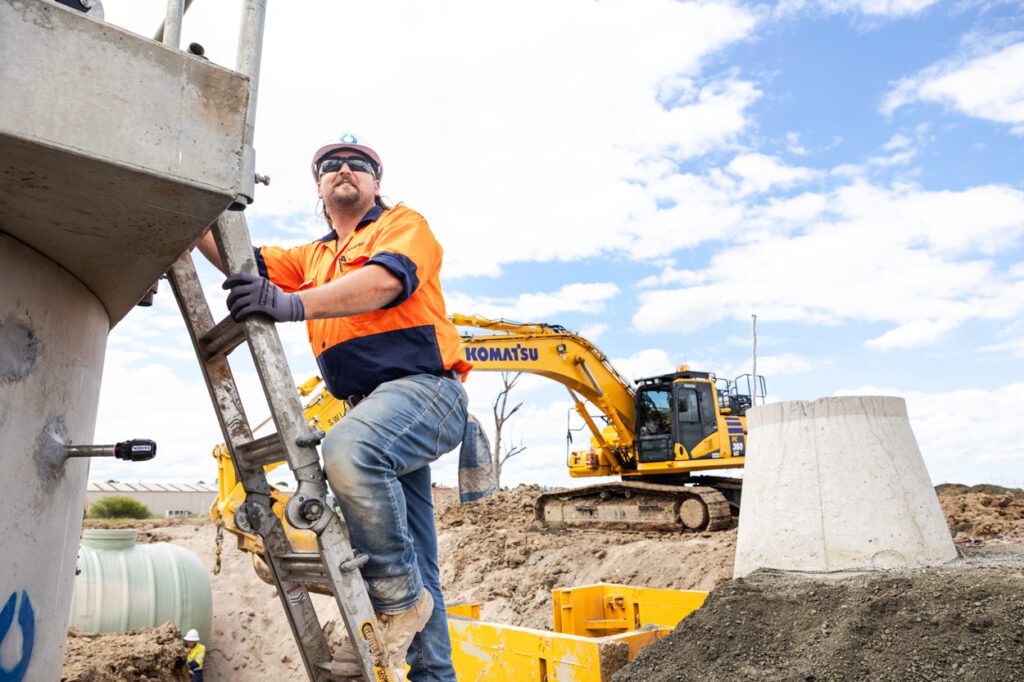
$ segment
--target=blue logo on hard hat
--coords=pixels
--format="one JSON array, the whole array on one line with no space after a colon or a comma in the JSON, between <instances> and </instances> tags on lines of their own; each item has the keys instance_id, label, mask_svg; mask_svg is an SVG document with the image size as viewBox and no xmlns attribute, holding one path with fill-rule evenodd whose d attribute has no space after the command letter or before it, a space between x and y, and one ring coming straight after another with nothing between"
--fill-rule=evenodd
<instances>
[{"instance_id":1,"label":"blue logo on hard hat","mask_svg":"<svg viewBox=\"0 0 1024 682\"><path fill-rule=\"evenodd\" d=\"M345 133L340 137L339 142L349 144L358 144L359 142L358 138L354 135L350 133Z\"/></svg>"}]
</instances>

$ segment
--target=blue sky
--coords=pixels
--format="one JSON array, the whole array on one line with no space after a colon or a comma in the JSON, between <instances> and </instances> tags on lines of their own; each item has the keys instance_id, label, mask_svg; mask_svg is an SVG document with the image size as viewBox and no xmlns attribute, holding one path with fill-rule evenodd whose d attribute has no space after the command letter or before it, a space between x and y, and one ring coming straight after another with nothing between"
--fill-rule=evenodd
<instances>
[{"instance_id":1,"label":"blue sky","mask_svg":"<svg viewBox=\"0 0 1024 682\"><path fill-rule=\"evenodd\" d=\"M778 4L617 0L509 3L388 1L361 3L270 3L256 128L257 170L273 178L246 214L256 243L294 244L322 235L307 163L313 149L351 129L371 139L385 160L384 194L424 213L446 250L445 288L450 311L561 324L590 337L629 378L664 373L683 362L730 377L750 371L750 315L758 315L759 368L767 377L770 401L859 394L903 395L932 480L1024 485L1024 182L1024 22L1019 3L910 0L792 0ZM155 437L162 448L157 461L141 465L94 462L93 479L211 480L210 450L221 439L173 299L165 289L152 309L137 309L110 334L96 438ZM503 483L570 484L564 469L567 396L560 386L531 376L516 391L525 406L507 428L528 449L508 463ZM184 40L201 42L214 61L231 67L240 2L197 2L186 18ZM162 19L163 2L106 1L107 19L149 36ZM279 326L298 381L315 372L301 324ZM500 379L478 372L467 384L474 410L486 420ZM266 415L251 366L235 369L254 422ZM434 466L437 481L455 483L455 457ZM200 271L211 294L220 296L218 274L204 266Z\"/></svg>"}]
</instances>

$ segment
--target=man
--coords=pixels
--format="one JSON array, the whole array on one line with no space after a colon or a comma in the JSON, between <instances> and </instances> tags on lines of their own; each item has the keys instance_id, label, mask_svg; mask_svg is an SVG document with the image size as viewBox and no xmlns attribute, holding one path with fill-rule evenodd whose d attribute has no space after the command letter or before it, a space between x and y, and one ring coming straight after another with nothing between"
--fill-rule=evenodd
<instances>
[{"instance_id":1,"label":"man","mask_svg":"<svg viewBox=\"0 0 1024 682\"><path fill-rule=\"evenodd\" d=\"M405 206L388 207L379 196L383 164L375 149L348 133L314 153L311 168L330 233L318 241L288 249L266 246L255 249L260 277L234 273L225 282L231 314L238 321L256 313L280 322L306 320L310 342L328 390L354 406L322 443L326 474L348 525L353 546L370 558L362 571L372 603L380 615L393 666L398 670L408 660L411 680L455 680L445 610L440 587L429 463L460 444L467 420L467 399L461 383L472 366L458 356L459 338L446 313L439 278L443 252L423 217ZM209 234L199 244L201 252L221 267Z\"/></svg>"},{"instance_id":2,"label":"man","mask_svg":"<svg viewBox=\"0 0 1024 682\"><path fill-rule=\"evenodd\" d=\"M188 650L187 661L187 665L191 675L190 682L203 682L203 669L205 653L206 650L204 645L200 643L200 638L197 630L193 628L186 633L183 639Z\"/></svg>"}]
</instances>

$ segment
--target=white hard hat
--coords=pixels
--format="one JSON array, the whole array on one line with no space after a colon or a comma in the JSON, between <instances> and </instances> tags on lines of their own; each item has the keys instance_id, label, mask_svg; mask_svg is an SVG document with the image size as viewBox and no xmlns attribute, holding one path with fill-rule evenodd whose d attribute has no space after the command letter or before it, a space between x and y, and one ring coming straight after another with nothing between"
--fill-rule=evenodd
<instances>
[{"instance_id":1,"label":"white hard hat","mask_svg":"<svg viewBox=\"0 0 1024 682\"><path fill-rule=\"evenodd\" d=\"M193 628L188 631L184 636L184 641L189 642L196 642L200 641L200 637L198 631Z\"/></svg>"},{"instance_id":2,"label":"white hard hat","mask_svg":"<svg viewBox=\"0 0 1024 682\"><path fill-rule=\"evenodd\" d=\"M350 132L345 132L335 141L321 147L314 153L311 165L311 170L315 181L319 182L318 166L321 161L339 151L350 150L355 151L371 159L377 168L376 178L381 179L383 171L383 165L379 154L373 149L368 140Z\"/></svg>"}]
</instances>

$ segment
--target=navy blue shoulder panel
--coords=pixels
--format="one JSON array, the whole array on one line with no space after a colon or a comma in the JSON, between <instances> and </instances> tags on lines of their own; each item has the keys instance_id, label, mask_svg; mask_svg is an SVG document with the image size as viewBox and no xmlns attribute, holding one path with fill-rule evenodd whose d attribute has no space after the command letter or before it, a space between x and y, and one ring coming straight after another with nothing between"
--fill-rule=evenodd
<instances>
[{"instance_id":1,"label":"navy blue shoulder panel","mask_svg":"<svg viewBox=\"0 0 1024 682\"><path fill-rule=\"evenodd\" d=\"M358 230L378 220L383 213L383 209L378 205L374 205L367 212L358 224L356 228Z\"/></svg>"},{"instance_id":2,"label":"navy blue shoulder panel","mask_svg":"<svg viewBox=\"0 0 1024 682\"><path fill-rule=\"evenodd\" d=\"M259 275L269 279L269 276L265 260L261 252L261 247L254 246L253 248L255 260Z\"/></svg>"},{"instance_id":3,"label":"navy blue shoulder panel","mask_svg":"<svg viewBox=\"0 0 1024 682\"><path fill-rule=\"evenodd\" d=\"M414 327L374 334L345 341L325 350L316 359L329 393L342 400L352 395L367 395L383 382L417 374L437 374L444 370L435 330L432 325Z\"/></svg>"},{"instance_id":4,"label":"navy blue shoulder panel","mask_svg":"<svg viewBox=\"0 0 1024 682\"><path fill-rule=\"evenodd\" d=\"M415 292L419 285L419 280L417 274L417 266L412 260L403 255L390 252L379 252L366 262L369 264L376 264L384 267L401 282L403 288L396 298L386 305L382 306L383 309L392 308L404 302Z\"/></svg>"}]
</instances>

